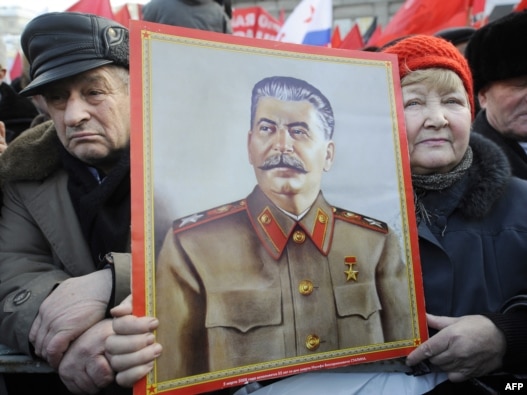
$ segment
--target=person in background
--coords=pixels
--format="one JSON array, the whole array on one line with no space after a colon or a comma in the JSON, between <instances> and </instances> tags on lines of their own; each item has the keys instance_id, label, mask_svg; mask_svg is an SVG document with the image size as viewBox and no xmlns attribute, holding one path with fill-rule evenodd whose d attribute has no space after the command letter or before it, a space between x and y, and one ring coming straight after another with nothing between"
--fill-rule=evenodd
<instances>
[{"instance_id":1,"label":"person in background","mask_svg":"<svg viewBox=\"0 0 527 395\"><path fill-rule=\"evenodd\" d=\"M472 77L466 60L455 46L443 39L431 36L415 35L406 38L383 50L398 56L413 185L415 193L420 253L429 328L432 336L408 355L406 362L410 367L419 366L421 373L429 369L430 373L416 376L393 372L353 373L353 367L336 372L324 371L303 374L283 379L252 392L257 395L290 393L315 394L325 393L384 394L452 394L456 393L479 394L482 388L493 386L499 389L502 382L518 380L513 376L491 376L496 372L510 373L527 371L525 356L527 352L527 304L525 300L527 241L527 209L523 197L527 191L527 182L511 176L509 163L501 150L489 140L471 131L474 108ZM124 385L131 385L147 373L163 349L151 333L160 324L154 317L135 317L131 315L130 300L113 309L115 334L107 339L107 352L112 366L117 372L117 381Z\"/></svg>"},{"instance_id":2,"label":"person in background","mask_svg":"<svg viewBox=\"0 0 527 395\"><path fill-rule=\"evenodd\" d=\"M470 41L466 49L466 56L472 71L474 82L474 91L481 108L473 124L474 133L481 134L496 143L506 155L510 163L514 175L523 179L527 179L527 104L527 56L522 49L527 45L527 11L522 11L509 14L486 25L476 31Z\"/></svg>"},{"instance_id":3,"label":"person in background","mask_svg":"<svg viewBox=\"0 0 527 395\"><path fill-rule=\"evenodd\" d=\"M104 355L105 338L112 333L112 322L108 314L109 309L130 293L130 183L129 148L130 126L129 81L129 50L128 29L112 21L90 14L60 12L43 14L30 21L21 35L22 48L31 65L30 82L20 93L25 96L41 95L45 100L51 119L25 132L9 145L0 158L0 179L3 197L0 222L0 342L13 349L46 361L58 373L42 377L32 374L27 377L12 374L4 375L9 394L72 394L105 392L111 394L131 391L114 386L114 373Z\"/></svg>"},{"instance_id":4,"label":"person in background","mask_svg":"<svg viewBox=\"0 0 527 395\"><path fill-rule=\"evenodd\" d=\"M232 34L230 8L226 7L215 0L152 0L143 6L142 14L145 21L209 31Z\"/></svg>"},{"instance_id":5,"label":"person in background","mask_svg":"<svg viewBox=\"0 0 527 395\"><path fill-rule=\"evenodd\" d=\"M26 57L22 55L21 58L22 66L22 70L20 75L12 80L11 83L12 88L18 93L22 90L29 84L30 80L30 66L28 61Z\"/></svg>"},{"instance_id":6,"label":"person in background","mask_svg":"<svg viewBox=\"0 0 527 395\"><path fill-rule=\"evenodd\" d=\"M11 85L4 81L7 74L7 57L5 43L0 38L0 121L4 122L5 132L5 141L8 143L15 139L20 133L29 128L33 119L39 113L30 99L21 96L15 91Z\"/></svg>"},{"instance_id":7,"label":"person in background","mask_svg":"<svg viewBox=\"0 0 527 395\"><path fill-rule=\"evenodd\" d=\"M29 127L32 127L51 119L50 118L45 100L41 95L34 95L28 98L32 102L36 109L39 114L33 118ZM25 88L29 83L31 79L30 74L30 68L29 63L26 57L22 55L22 74L16 78L12 81L11 85L16 92L19 92Z\"/></svg>"}]
</instances>

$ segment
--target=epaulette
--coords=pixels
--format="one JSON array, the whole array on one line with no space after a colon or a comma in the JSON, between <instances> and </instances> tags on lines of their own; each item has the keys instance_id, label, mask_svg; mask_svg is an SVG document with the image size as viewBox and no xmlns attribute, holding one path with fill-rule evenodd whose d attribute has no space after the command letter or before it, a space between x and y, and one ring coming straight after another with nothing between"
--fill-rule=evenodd
<instances>
[{"instance_id":1,"label":"epaulette","mask_svg":"<svg viewBox=\"0 0 527 395\"><path fill-rule=\"evenodd\" d=\"M184 230L187 230L200 225L237 213L246 209L246 200L242 198L242 200L216 207L212 209L196 213L182 218L176 219L173 223L173 231L175 234Z\"/></svg>"},{"instance_id":2,"label":"epaulette","mask_svg":"<svg viewBox=\"0 0 527 395\"><path fill-rule=\"evenodd\" d=\"M355 224L359 226L374 230L383 233L388 233L388 225L383 222L360 214L334 207L333 206L333 211L335 219L339 219L347 222Z\"/></svg>"}]
</instances>

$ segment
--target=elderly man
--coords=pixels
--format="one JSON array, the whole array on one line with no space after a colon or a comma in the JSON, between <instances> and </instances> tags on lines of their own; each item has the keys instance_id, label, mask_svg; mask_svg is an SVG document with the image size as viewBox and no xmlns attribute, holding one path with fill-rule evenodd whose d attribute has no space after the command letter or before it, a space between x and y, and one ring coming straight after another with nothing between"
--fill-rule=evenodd
<instances>
[{"instance_id":1,"label":"elderly man","mask_svg":"<svg viewBox=\"0 0 527 395\"><path fill-rule=\"evenodd\" d=\"M527 179L527 155L525 151L527 142L527 57L522 49L527 42L525 32L527 28L527 11L509 14L477 30L471 39L466 49L466 55L473 75L474 83L474 91L477 96L481 109L474 122L473 129L498 144L508 157L514 175L520 178Z\"/></svg>"},{"instance_id":2,"label":"elderly man","mask_svg":"<svg viewBox=\"0 0 527 395\"><path fill-rule=\"evenodd\" d=\"M258 184L247 198L175 221L159 253L156 276L156 313L160 323L156 338L164 350L158 361L156 378L160 381L268 361L411 338L408 281L397 237L383 222L329 205L320 190L323 173L330 170L335 155L333 111L327 98L316 88L304 81L289 77L270 77L259 81L252 90L251 128L248 134L248 153Z\"/></svg>"},{"instance_id":3,"label":"elderly man","mask_svg":"<svg viewBox=\"0 0 527 395\"><path fill-rule=\"evenodd\" d=\"M112 384L115 375L104 356L104 342L113 331L107 311L130 292L129 271L130 231L129 125L128 30L117 23L97 16L77 13L48 13L29 21L21 37L22 48L31 65L31 83L20 93L25 96L43 95L52 120L29 130L11 144L1 157L0 178L2 182L3 204L0 220L0 342L25 353L43 358L56 370L68 390L74 393L94 393ZM61 389L46 386L31 393L63 393Z\"/></svg>"}]
</instances>

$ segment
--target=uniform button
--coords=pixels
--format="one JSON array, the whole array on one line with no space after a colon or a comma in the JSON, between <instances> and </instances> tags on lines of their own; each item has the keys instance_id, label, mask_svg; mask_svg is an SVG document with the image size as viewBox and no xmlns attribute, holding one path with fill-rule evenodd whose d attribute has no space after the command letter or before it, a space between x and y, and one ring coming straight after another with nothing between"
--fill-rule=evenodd
<instances>
[{"instance_id":1,"label":"uniform button","mask_svg":"<svg viewBox=\"0 0 527 395\"><path fill-rule=\"evenodd\" d=\"M270 223L271 221L270 217L266 214L262 214L264 215L261 215L260 220L262 223L266 225Z\"/></svg>"},{"instance_id":2,"label":"uniform button","mask_svg":"<svg viewBox=\"0 0 527 395\"><path fill-rule=\"evenodd\" d=\"M293 237L293 241L296 243L300 244L304 242L306 238L306 236L304 232L300 230L298 230L294 232Z\"/></svg>"},{"instance_id":3,"label":"uniform button","mask_svg":"<svg viewBox=\"0 0 527 395\"><path fill-rule=\"evenodd\" d=\"M306 336L306 348L311 351L315 351L319 347L320 343L320 339L317 335L313 334Z\"/></svg>"},{"instance_id":4,"label":"uniform button","mask_svg":"<svg viewBox=\"0 0 527 395\"><path fill-rule=\"evenodd\" d=\"M318 221L319 222L323 224L327 223L328 218L327 216L323 214L319 214L317 219Z\"/></svg>"},{"instance_id":5,"label":"uniform button","mask_svg":"<svg viewBox=\"0 0 527 395\"><path fill-rule=\"evenodd\" d=\"M299 289L300 294L305 295L310 295L313 291L313 289L314 287L312 282L308 280L302 280L299 285L298 289Z\"/></svg>"}]
</instances>

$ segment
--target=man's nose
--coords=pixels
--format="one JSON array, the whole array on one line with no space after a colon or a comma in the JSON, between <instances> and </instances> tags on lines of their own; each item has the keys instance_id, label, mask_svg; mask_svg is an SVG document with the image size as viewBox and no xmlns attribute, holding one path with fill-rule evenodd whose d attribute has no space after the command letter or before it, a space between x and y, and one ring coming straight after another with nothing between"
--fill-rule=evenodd
<instances>
[{"instance_id":1,"label":"man's nose","mask_svg":"<svg viewBox=\"0 0 527 395\"><path fill-rule=\"evenodd\" d=\"M290 134L288 129L284 128L279 128L276 133L275 138L275 149L282 153L288 153L293 152L294 141Z\"/></svg>"},{"instance_id":2,"label":"man's nose","mask_svg":"<svg viewBox=\"0 0 527 395\"><path fill-rule=\"evenodd\" d=\"M76 94L72 94L68 99L66 105L64 115L64 123L69 127L74 127L79 125L88 119L89 119L89 113L87 110L87 103L80 95Z\"/></svg>"}]
</instances>

